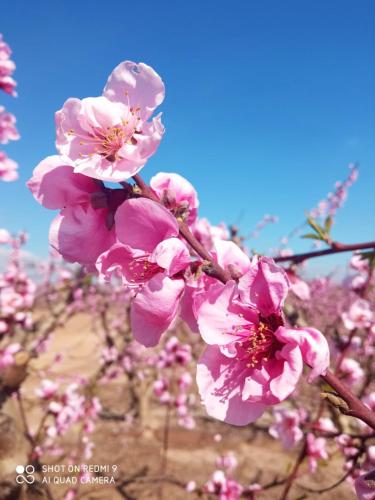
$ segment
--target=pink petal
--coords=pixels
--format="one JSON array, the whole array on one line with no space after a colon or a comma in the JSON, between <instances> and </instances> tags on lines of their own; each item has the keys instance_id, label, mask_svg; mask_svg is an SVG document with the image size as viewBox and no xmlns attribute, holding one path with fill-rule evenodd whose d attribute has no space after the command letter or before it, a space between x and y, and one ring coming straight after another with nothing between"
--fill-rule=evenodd
<instances>
[{"instance_id":1,"label":"pink petal","mask_svg":"<svg viewBox=\"0 0 375 500\"><path fill-rule=\"evenodd\" d=\"M133 334L136 340L147 347L155 346L159 341L160 337L171 325L177 314L179 305L179 301L184 288L184 281L181 279L173 280L160 273L146 284L133 300L131 308L131 323Z\"/></svg>"},{"instance_id":2,"label":"pink petal","mask_svg":"<svg viewBox=\"0 0 375 500\"><path fill-rule=\"evenodd\" d=\"M298 345L301 351L303 361L312 368L311 372L308 377L308 381L310 382L319 375L324 374L329 366L330 356L327 340L321 332L313 328L303 328L295 329L280 327L275 331L275 336L282 342Z\"/></svg>"},{"instance_id":3,"label":"pink petal","mask_svg":"<svg viewBox=\"0 0 375 500\"><path fill-rule=\"evenodd\" d=\"M175 173L170 173L160 172L151 178L150 182L150 186L167 208L180 210L183 213L187 212L188 216L186 220L188 224L193 223L197 215L197 209L199 205L198 195L192 184L183 177Z\"/></svg>"},{"instance_id":4,"label":"pink petal","mask_svg":"<svg viewBox=\"0 0 375 500\"><path fill-rule=\"evenodd\" d=\"M208 346L199 360L197 367L197 382L199 391L207 412L210 416L228 423L234 425L242 426L254 421L261 416L265 409L265 405L243 401L241 394L241 383L244 383L237 377L238 371L232 365L238 361L225 357L217 346ZM234 374L233 378L230 376Z\"/></svg>"},{"instance_id":5,"label":"pink petal","mask_svg":"<svg viewBox=\"0 0 375 500\"><path fill-rule=\"evenodd\" d=\"M119 241L135 249L140 249L152 253L156 246L162 241L168 238L177 236L179 232L178 223L168 210L157 203L144 198L126 200L118 209L115 216L116 231Z\"/></svg>"},{"instance_id":6,"label":"pink petal","mask_svg":"<svg viewBox=\"0 0 375 500\"><path fill-rule=\"evenodd\" d=\"M270 389L272 393L277 399L280 402L287 398L295 389L302 374L303 368L303 363L300 349L296 346L290 345L285 345L279 353L281 358L284 358L285 361L279 360L279 363L282 365L280 374L271 380L270 385Z\"/></svg>"},{"instance_id":7,"label":"pink petal","mask_svg":"<svg viewBox=\"0 0 375 500\"><path fill-rule=\"evenodd\" d=\"M375 469L370 471L363 474L357 478L354 483L356 493L358 500L374 500L375 496Z\"/></svg>"},{"instance_id":8,"label":"pink petal","mask_svg":"<svg viewBox=\"0 0 375 500\"><path fill-rule=\"evenodd\" d=\"M161 104L164 99L164 85L159 75L150 67L143 63L136 63L129 61L125 61L118 65L113 71L109 77L103 92L104 96L113 101L129 103L132 107L140 107L141 117L145 120L152 114L155 108Z\"/></svg>"},{"instance_id":9,"label":"pink petal","mask_svg":"<svg viewBox=\"0 0 375 500\"><path fill-rule=\"evenodd\" d=\"M145 255L143 251L133 250L131 248L120 243L116 243L111 246L109 250L100 255L96 263L96 267L100 275L102 275L106 280L110 280L110 277L118 275L122 276L128 285L134 285L133 275L130 271L130 266L136 257L140 257Z\"/></svg>"},{"instance_id":10,"label":"pink petal","mask_svg":"<svg viewBox=\"0 0 375 500\"><path fill-rule=\"evenodd\" d=\"M227 269L229 265L232 270L237 271L241 275L245 274L250 268L251 262L248 256L232 241L228 241L220 239L214 239L214 252L216 256L218 264Z\"/></svg>"},{"instance_id":11,"label":"pink petal","mask_svg":"<svg viewBox=\"0 0 375 500\"><path fill-rule=\"evenodd\" d=\"M107 230L106 223L107 210L103 209L94 209L90 206L77 205L68 207L62 210L60 214L53 220L50 230L50 243L68 262L78 262L84 266L94 265L99 255L106 251L114 242L115 238L114 230Z\"/></svg>"},{"instance_id":12,"label":"pink petal","mask_svg":"<svg viewBox=\"0 0 375 500\"><path fill-rule=\"evenodd\" d=\"M66 157L54 155L56 156L50 156L41 161L34 170L32 178L27 183L28 187L37 201L46 208L53 209L63 208L70 205L90 202L90 194L99 190L99 188L93 180L85 176L73 173L73 166L71 161Z\"/></svg>"},{"instance_id":13,"label":"pink petal","mask_svg":"<svg viewBox=\"0 0 375 500\"><path fill-rule=\"evenodd\" d=\"M87 131L83 129L78 119L81 108L81 100L74 98L70 98L64 102L63 108L55 113L56 135L56 147L60 154L68 156L73 159L79 157L79 153L82 149L80 143L87 135ZM74 131L75 135L68 133L72 130Z\"/></svg>"},{"instance_id":14,"label":"pink petal","mask_svg":"<svg viewBox=\"0 0 375 500\"><path fill-rule=\"evenodd\" d=\"M221 345L227 344L242 337L236 333L235 327L249 324L248 315L252 314L250 310L240 312L239 307L237 308L233 301L237 292L237 284L233 281L228 281L225 286L221 283L216 283L210 286L208 290L197 294L195 300L195 309L200 333L206 343ZM239 314L246 314L245 318ZM253 319L257 321L256 314Z\"/></svg>"},{"instance_id":15,"label":"pink petal","mask_svg":"<svg viewBox=\"0 0 375 500\"><path fill-rule=\"evenodd\" d=\"M197 321L193 308L194 304L194 297L196 290L196 288L186 285L184 293L182 297L181 302L180 316L182 320L186 322L190 329L195 333L199 332Z\"/></svg>"},{"instance_id":16,"label":"pink petal","mask_svg":"<svg viewBox=\"0 0 375 500\"><path fill-rule=\"evenodd\" d=\"M269 387L270 375L263 367L259 369L251 369L247 371L242 394L242 398L249 401L254 402L261 402L266 399L267 392Z\"/></svg>"},{"instance_id":17,"label":"pink petal","mask_svg":"<svg viewBox=\"0 0 375 500\"><path fill-rule=\"evenodd\" d=\"M76 161L74 171L81 174L92 178L110 182L119 182L127 180L138 172L144 164L144 162L137 163L121 160L114 162L109 161L104 156L97 154Z\"/></svg>"},{"instance_id":18,"label":"pink petal","mask_svg":"<svg viewBox=\"0 0 375 500\"><path fill-rule=\"evenodd\" d=\"M282 307L290 286L288 278L285 272L280 266L276 265L272 259L267 257L260 257L253 260L250 270L240 279L239 284L241 299L258 309L262 316L266 317L279 311Z\"/></svg>"},{"instance_id":19,"label":"pink petal","mask_svg":"<svg viewBox=\"0 0 375 500\"><path fill-rule=\"evenodd\" d=\"M168 238L168 239L161 241L156 247L150 258L150 262L156 262L161 267L166 270L168 275L172 276L186 268L191 262L191 258L188 250L185 244L177 238Z\"/></svg>"},{"instance_id":20,"label":"pink petal","mask_svg":"<svg viewBox=\"0 0 375 500\"><path fill-rule=\"evenodd\" d=\"M97 97L89 97L81 100L81 107L77 118L82 128L86 131L90 133L93 128L105 131L108 128L121 124L123 119L126 117L128 112L127 107L120 103L114 103L102 96Z\"/></svg>"}]
</instances>

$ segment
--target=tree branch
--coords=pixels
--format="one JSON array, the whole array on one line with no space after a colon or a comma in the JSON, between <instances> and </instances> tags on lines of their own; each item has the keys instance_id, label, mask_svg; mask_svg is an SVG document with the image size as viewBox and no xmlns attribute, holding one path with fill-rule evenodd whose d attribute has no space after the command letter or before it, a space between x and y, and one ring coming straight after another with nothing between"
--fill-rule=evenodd
<instances>
[{"instance_id":1,"label":"tree branch","mask_svg":"<svg viewBox=\"0 0 375 500\"><path fill-rule=\"evenodd\" d=\"M333 242L330 248L299 254L287 256L280 256L274 257L274 262L286 262L290 261L293 263L300 263L305 260L317 257L335 254L339 253L359 250L363 250L375 248L375 241L370 242L351 244L345 244Z\"/></svg>"}]
</instances>

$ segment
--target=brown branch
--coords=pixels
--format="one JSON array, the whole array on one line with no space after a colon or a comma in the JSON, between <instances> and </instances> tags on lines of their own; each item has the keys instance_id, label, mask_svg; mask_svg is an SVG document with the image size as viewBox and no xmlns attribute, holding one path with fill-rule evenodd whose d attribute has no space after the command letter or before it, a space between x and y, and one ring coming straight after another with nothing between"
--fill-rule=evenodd
<instances>
[{"instance_id":1,"label":"brown branch","mask_svg":"<svg viewBox=\"0 0 375 500\"><path fill-rule=\"evenodd\" d=\"M321 378L333 388L336 392L348 405L348 409L344 410L342 407L340 408L343 413L349 416L355 417L363 421L373 429L375 429L375 413L371 411L368 407L357 398L344 383L339 380L338 377L328 370L325 375L321 375Z\"/></svg>"},{"instance_id":2,"label":"brown branch","mask_svg":"<svg viewBox=\"0 0 375 500\"><path fill-rule=\"evenodd\" d=\"M290 261L296 264L312 258L334 254L359 250L363 250L375 248L375 241L370 242L351 244L345 244L334 242L332 242L331 247L327 249L320 250L299 254L287 256L280 256L274 257L274 262L286 262Z\"/></svg>"},{"instance_id":3,"label":"brown branch","mask_svg":"<svg viewBox=\"0 0 375 500\"><path fill-rule=\"evenodd\" d=\"M286 481L285 486L280 497L280 500L286 500L293 483L297 476L299 469L305 458L307 453L307 443L306 439L305 439L302 447L291 472Z\"/></svg>"}]
</instances>

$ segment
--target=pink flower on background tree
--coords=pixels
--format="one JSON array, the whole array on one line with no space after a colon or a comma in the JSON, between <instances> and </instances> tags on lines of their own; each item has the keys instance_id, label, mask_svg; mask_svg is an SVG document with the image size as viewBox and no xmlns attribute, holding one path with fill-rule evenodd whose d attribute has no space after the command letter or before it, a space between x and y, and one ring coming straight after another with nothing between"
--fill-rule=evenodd
<instances>
[{"instance_id":1,"label":"pink flower on background tree","mask_svg":"<svg viewBox=\"0 0 375 500\"><path fill-rule=\"evenodd\" d=\"M17 168L18 170L18 165L15 161L11 159L2 151L0 151L0 179L6 182L10 182L14 181L18 179L18 175Z\"/></svg>"},{"instance_id":2,"label":"pink flower on background tree","mask_svg":"<svg viewBox=\"0 0 375 500\"><path fill-rule=\"evenodd\" d=\"M17 84L15 80L11 77L16 67L15 63L10 59L12 52L9 46L3 39L2 33L0 35L0 89L9 94L13 96L17 96L15 89Z\"/></svg>"},{"instance_id":3,"label":"pink flower on background tree","mask_svg":"<svg viewBox=\"0 0 375 500\"><path fill-rule=\"evenodd\" d=\"M276 439L280 439L285 449L290 449L296 445L300 441L301 441L304 435L301 426L306 417L306 412L299 410L280 408L276 408L273 413L274 417L274 422L269 429L269 434Z\"/></svg>"},{"instance_id":4,"label":"pink flower on background tree","mask_svg":"<svg viewBox=\"0 0 375 500\"><path fill-rule=\"evenodd\" d=\"M350 307L348 311L342 314L342 318L344 325L348 330L352 330L356 328L366 328L371 326L374 316L373 312L368 301L363 299L357 299Z\"/></svg>"},{"instance_id":5,"label":"pink flower on background tree","mask_svg":"<svg viewBox=\"0 0 375 500\"><path fill-rule=\"evenodd\" d=\"M158 147L164 132L160 114L151 119L154 111L164 100L164 85L158 74L150 67L144 64L125 61L117 66L109 77L102 96L82 99L71 98L66 101L62 109L56 113L56 146L60 154L68 156L74 163L75 172L106 181L120 182L130 178L138 172L155 152Z\"/></svg>"},{"instance_id":6,"label":"pink flower on background tree","mask_svg":"<svg viewBox=\"0 0 375 500\"><path fill-rule=\"evenodd\" d=\"M309 468L310 472L312 473L316 472L318 465L319 460L328 460L328 454L326 448L326 439L321 437L316 437L311 432L307 436L307 452Z\"/></svg>"},{"instance_id":7,"label":"pink flower on background tree","mask_svg":"<svg viewBox=\"0 0 375 500\"><path fill-rule=\"evenodd\" d=\"M355 480L354 484L356 493L358 500L373 500L375 497L375 469L362 475Z\"/></svg>"},{"instance_id":8,"label":"pink flower on background tree","mask_svg":"<svg viewBox=\"0 0 375 500\"><path fill-rule=\"evenodd\" d=\"M292 328L285 326L282 314L282 307L290 286L285 271L267 257L255 258L249 271L239 281L239 286L233 280L224 285L217 283L196 298L195 307L200 333L208 346L199 360L197 370L197 381L200 393L207 411L211 416L235 425L245 425L259 418L268 406L276 404L287 398L295 389L303 370L303 362L313 368L308 378L310 380L325 372L329 365L329 351L327 341L319 331L313 328Z\"/></svg>"},{"instance_id":9,"label":"pink flower on background tree","mask_svg":"<svg viewBox=\"0 0 375 500\"><path fill-rule=\"evenodd\" d=\"M10 113L6 112L4 107L0 105L0 144L6 144L10 141L15 140L19 140L20 136L17 129L15 125L16 119L14 115Z\"/></svg>"}]
</instances>

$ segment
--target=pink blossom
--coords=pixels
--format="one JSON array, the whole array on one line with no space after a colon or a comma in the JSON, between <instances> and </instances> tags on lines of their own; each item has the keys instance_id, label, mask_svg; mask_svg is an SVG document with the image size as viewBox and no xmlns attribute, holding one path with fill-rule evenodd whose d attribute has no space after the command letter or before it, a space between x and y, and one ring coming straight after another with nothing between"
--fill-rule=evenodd
<instances>
[{"instance_id":1,"label":"pink blossom","mask_svg":"<svg viewBox=\"0 0 375 500\"><path fill-rule=\"evenodd\" d=\"M19 140L20 136L17 129L15 125L16 119L14 115L10 113L6 112L4 107L0 105L0 144L6 144L12 140Z\"/></svg>"},{"instance_id":2,"label":"pink blossom","mask_svg":"<svg viewBox=\"0 0 375 500\"><path fill-rule=\"evenodd\" d=\"M27 185L36 200L45 207L53 210L60 209L60 213L53 221L50 230L50 244L69 262L78 262L89 267L94 265L99 255L108 249L115 241L115 233L113 227L113 217L118 204L124 200L125 190L113 190L106 188L89 177L74 173L73 164L68 158L59 156L50 156L43 160L34 170L32 178L28 181ZM98 207L98 197L101 202Z\"/></svg>"},{"instance_id":3,"label":"pink blossom","mask_svg":"<svg viewBox=\"0 0 375 500\"><path fill-rule=\"evenodd\" d=\"M16 81L11 77L9 76L0 76L0 89L1 89L6 93L15 97L17 96L17 91L16 93L15 89L17 85ZM8 66L7 62L0 61L0 73Z\"/></svg>"},{"instance_id":4,"label":"pink blossom","mask_svg":"<svg viewBox=\"0 0 375 500\"><path fill-rule=\"evenodd\" d=\"M274 417L274 422L269 429L269 434L276 439L280 439L283 445L286 449L290 449L303 438L303 433L300 427L303 419L300 411L281 408L282 409L275 409L273 413Z\"/></svg>"},{"instance_id":5,"label":"pink blossom","mask_svg":"<svg viewBox=\"0 0 375 500\"><path fill-rule=\"evenodd\" d=\"M212 251L213 256L219 265L225 269L233 278L238 279L240 278L250 270L251 262L247 254L236 244L232 241L228 241L214 237Z\"/></svg>"},{"instance_id":6,"label":"pink blossom","mask_svg":"<svg viewBox=\"0 0 375 500\"><path fill-rule=\"evenodd\" d=\"M363 402L371 409L374 411L375 411L375 392L372 392L363 398Z\"/></svg>"},{"instance_id":7,"label":"pink blossom","mask_svg":"<svg viewBox=\"0 0 375 500\"><path fill-rule=\"evenodd\" d=\"M318 460L328 460L328 454L326 450L326 439L321 437L317 438L310 432L307 436L307 451L309 467L310 472L313 473L317 471Z\"/></svg>"},{"instance_id":8,"label":"pink blossom","mask_svg":"<svg viewBox=\"0 0 375 500\"><path fill-rule=\"evenodd\" d=\"M141 198L127 200L118 209L115 216L116 232L119 242L114 245L106 252L99 257L97 264L98 271L108 280L114 273L119 273L127 285L135 287L136 294L131 306L131 322L133 334L137 341L146 346L152 346L157 344L162 333L170 327L177 314L180 300L184 289L184 281L179 274L191 263L190 255L184 243L178 238L179 230L178 223L166 208L148 199Z\"/></svg>"},{"instance_id":9,"label":"pink blossom","mask_svg":"<svg viewBox=\"0 0 375 500\"><path fill-rule=\"evenodd\" d=\"M310 299L310 289L308 284L303 280L295 273L289 270L287 272L291 287L291 290L300 300L305 301L309 301Z\"/></svg>"},{"instance_id":10,"label":"pink blossom","mask_svg":"<svg viewBox=\"0 0 375 500\"><path fill-rule=\"evenodd\" d=\"M50 399L54 396L57 391L59 387L57 383L53 381L47 379L43 379L41 382L40 388L36 389L36 395L41 399Z\"/></svg>"},{"instance_id":11,"label":"pink blossom","mask_svg":"<svg viewBox=\"0 0 375 500\"><path fill-rule=\"evenodd\" d=\"M278 216L273 215L265 214L261 220L257 223L255 229L250 235L251 238L258 238L260 234L261 231L269 224L273 224L278 222L279 220Z\"/></svg>"},{"instance_id":12,"label":"pink blossom","mask_svg":"<svg viewBox=\"0 0 375 500\"><path fill-rule=\"evenodd\" d=\"M337 429L332 421L329 417L320 417L314 427L319 430L329 433L336 433Z\"/></svg>"},{"instance_id":13,"label":"pink blossom","mask_svg":"<svg viewBox=\"0 0 375 500\"><path fill-rule=\"evenodd\" d=\"M204 488L207 493L211 493L216 495L221 500L238 500L243 490L242 486L234 480L226 477L225 473L221 470L216 470L212 475L212 479L205 484Z\"/></svg>"},{"instance_id":14,"label":"pink blossom","mask_svg":"<svg viewBox=\"0 0 375 500\"><path fill-rule=\"evenodd\" d=\"M185 488L187 492L191 493L195 491L197 486L196 482L192 480L187 483Z\"/></svg>"},{"instance_id":15,"label":"pink blossom","mask_svg":"<svg viewBox=\"0 0 375 500\"><path fill-rule=\"evenodd\" d=\"M350 276L343 282L346 284L353 290L356 291L363 289L363 288L367 282L367 276L363 274L358 274L354 276Z\"/></svg>"},{"instance_id":16,"label":"pink blossom","mask_svg":"<svg viewBox=\"0 0 375 500\"><path fill-rule=\"evenodd\" d=\"M224 469L229 473L231 473L237 468L238 464L237 458L235 456L232 452L228 452L227 454L220 456L216 459L216 467L221 468L219 469Z\"/></svg>"},{"instance_id":17,"label":"pink blossom","mask_svg":"<svg viewBox=\"0 0 375 500\"><path fill-rule=\"evenodd\" d=\"M350 171L347 177L344 181L337 181L335 184L335 190L327 195L326 199L321 201L316 208L310 211L310 215L314 218L319 217L325 217L329 216L333 218L344 203L346 201L349 189L358 178L359 171L357 165L350 163L348 167Z\"/></svg>"},{"instance_id":18,"label":"pink blossom","mask_svg":"<svg viewBox=\"0 0 375 500\"><path fill-rule=\"evenodd\" d=\"M179 377L178 382L179 387L181 390L185 390L191 386L193 381L192 377L189 372L185 372Z\"/></svg>"},{"instance_id":19,"label":"pink blossom","mask_svg":"<svg viewBox=\"0 0 375 500\"><path fill-rule=\"evenodd\" d=\"M369 263L367 259L363 258L362 254L358 253L354 253L351 258L350 261L350 267L360 272L367 273L369 268Z\"/></svg>"},{"instance_id":20,"label":"pink blossom","mask_svg":"<svg viewBox=\"0 0 375 500\"><path fill-rule=\"evenodd\" d=\"M350 386L362 380L364 376L364 372L360 365L356 360L349 358L344 358L340 365L340 377Z\"/></svg>"},{"instance_id":21,"label":"pink blossom","mask_svg":"<svg viewBox=\"0 0 375 500\"><path fill-rule=\"evenodd\" d=\"M0 244L7 244L11 242L11 236L8 230L0 228Z\"/></svg>"},{"instance_id":22,"label":"pink blossom","mask_svg":"<svg viewBox=\"0 0 375 500\"><path fill-rule=\"evenodd\" d=\"M356 328L366 328L370 326L374 316L368 301L363 299L357 299L350 307L348 312L344 312L342 315L342 319L346 328L349 330L352 330Z\"/></svg>"},{"instance_id":23,"label":"pink blossom","mask_svg":"<svg viewBox=\"0 0 375 500\"><path fill-rule=\"evenodd\" d=\"M165 392L166 393L168 390L169 384L167 380L165 379L160 379L153 382L155 383L153 385L154 393L158 398L161 398Z\"/></svg>"},{"instance_id":24,"label":"pink blossom","mask_svg":"<svg viewBox=\"0 0 375 500\"><path fill-rule=\"evenodd\" d=\"M215 239L221 239L225 240L229 239L229 233L227 228L224 222L217 226L213 226L206 218L198 218L194 223L191 228L194 235L202 244L208 251L213 247L213 243Z\"/></svg>"},{"instance_id":25,"label":"pink blossom","mask_svg":"<svg viewBox=\"0 0 375 500\"><path fill-rule=\"evenodd\" d=\"M21 345L18 343L13 343L0 350L0 370L3 370L9 366L10 366L15 363L14 356L21 349Z\"/></svg>"},{"instance_id":26,"label":"pink blossom","mask_svg":"<svg viewBox=\"0 0 375 500\"><path fill-rule=\"evenodd\" d=\"M263 257L253 261L251 268L239 281L239 287L231 280L225 285L217 283L196 297L195 308L198 320L199 329L204 341L209 345L198 362L197 379L199 390L207 411L211 416L235 425L244 425L259 418L267 406L279 403L288 397L294 390L302 373L304 361L312 368L309 380L325 372L329 364L329 351L327 341L318 330L311 328L289 328L284 326L281 310L290 285L284 270L276 265L271 259Z\"/></svg>"},{"instance_id":27,"label":"pink blossom","mask_svg":"<svg viewBox=\"0 0 375 500\"><path fill-rule=\"evenodd\" d=\"M56 146L59 152L74 161L75 171L101 180L117 182L125 180L136 174L145 164L150 156L154 154L160 142L164 132L160 114L149 120L156 107L161 104L164 98L164 85L158 74L150 67L142 63L137 64L130 61L125 61L117 66L109 77L101 97L81 99L71 98L66 101L62 109L56 113Z\"/></svg>"},{"instance_id":28,"label":"pink blossom","mask_svg":"<svg viewBox=\"0 0 375 500\"><path fill-rule=\"evenodd\" d=\"M16 67L14 62L10 58L12 52L9 46L3 39L2 35L0 33L0 89L11 95L16 96L17 94L15 90L16 84L15 80L11 76L14 71Z\"/></svg>"},{"instance_id":29,"label":"pink blossom","mask_svg":"<svg viewBox=\"0 0 375 500\"><path fill-rule=\"evenodd\" d=\"M360 476L355 480L354 484L357 497L360 500L375 500L375 470L366 473Z\"/></svg>"},{"instance_id":30,"label":"pink blossom","mask_svg":"<svg viewBox=\"0 0 375 500\"><path fill-rule=\"evenodd\" d=\"M4 152L0 151L0 180L2 180L8 182L14 181L18 179L18 174L17 172L18 166L16 162L9 158L7 156Z\"/></svg>"},{"instance_id":31,"label":"pink blossom","mask_svg":"<svg viewBox=\"0 0 375 500\"><path fill-rule=\"evenodd\" d=\"M174 173L165 173L161 172L151 178L150 183L152 189L158 197L162 204L167 208L178 218L180 218L190 224L191 224L196 220L199 203L197 193L192 185L186 179L179 175Z\"/></svg>"}]
</instances>

